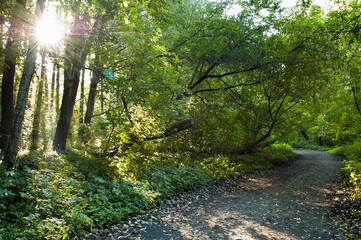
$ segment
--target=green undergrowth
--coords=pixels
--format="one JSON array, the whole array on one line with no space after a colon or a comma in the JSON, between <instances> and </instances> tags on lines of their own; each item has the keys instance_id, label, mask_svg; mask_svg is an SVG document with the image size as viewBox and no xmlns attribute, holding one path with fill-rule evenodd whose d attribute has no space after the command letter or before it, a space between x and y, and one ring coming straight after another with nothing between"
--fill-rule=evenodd
<instances>
[{"instance_id":1,"label":"green undergrowth","mask_svg":"<svg viewBox=\"0 0 361 240\"><path fill-rule=\"evenodd\" d=\"M354 192L354 198L359 199L361 198L361 140L356 140L353 144L349 145L346 146L337 150L337 153L344 156L345 160L344 161L344 167L343 169L344 175L347 181L353 186ZM359 217L360 215L361 217L361 212L359 212Z\"/></svg>"},{"instance_id":2,"label":"green undergrowth","mask_svg":"<svg viewBox=\"0 0 361 240\"><path fill-rule=\"evenodd\" d=\"M347 223L345 229L359 228L359 225L356 223L361 221L361 212L360 208L361 192L361 140L355 140L352 144L346 145L339 147L323 147L312 145L307 145L303 145L302 148L312 149L317 150L326 151L332 154L342 156L344 160L344 165L342 170L344 182L352 189L346 197L348 200L345 202L353 202L348 206L353 206L348 211L349 218L353 220ZM347 238L350 239L356 239L352 236Z\"/></svg>"},{"instance_id":3,"label":"green undergrowth","mask_svg":"<svg viewBox=\"0 0 361 240\"><path fill-rule=\"evenodd\" d=\"M328 150L334 149L334 147L326 146L320 146L316 144L304 141L292 141L294 142L289 142L289 143L293 148L297 148L313 150L320 151L330 151Z\"/></svg>"},{"instance_id":4,"label":"green undergrowth","mask_svg":"<svg viewBox=\"0 0 361 240\"><path fill-rule=\"evenodd\" d=\"M292 148L286 145L275 145L261 153L245 155L201 155L165 153L149 154L132 153L126 156L112 159L97 158L86 153L74 150L56 154L34 154L21 158L17 169L0 172L0 239L76 239L93 229L125 220L129 215L142 212L153 206L166 197L179 192L194 189L208 184L216 178L273 166L284 163L296 156L291 152Z\"/></svg>"},{"instance_id":5,"label":"green undergrowth","mask_svg":"<svg viewBox=\"0 0 361 240\"><path fill-rule=\"evenodd\" d=\"M298 149L299 148L317 150L322 151L326 151L332 154L342 156L344 160L344 165L342 170L344 182L350 187L351 191L346 191L347 193L342 201L344 201L345 206L343 208L347 209L344 212L340 211L340 218L343 219L341 224L343 229L346 233L346 239L360 239L355 234L354 229L359 229L360 224L361 220L361 205L360 207L361 199L361 140L357 140L350 144L338 147L338 146L331 147L327 146L319 146L308 143L302 142L293 142L289 144ZM360 232L356 230L357 234Z\"/></svg>"},{"instance_id":6,"label":"green undergrowth","mask_svg":"<svg viewBox=\"0 0 361 240\"><path fill-rule=\"evenodd\" d=\"M343 176L344 182L349 186L347 193L342 200L346 210L339 213L342 220L343 218L342 227L346 234L346 239L360 239L360 235L361 211L361 140L357 140L350 145L346 145L342 147L338 147L330 150L330 153L342 156L344 159Z\"/></svg>"},{"instance_id":7,"label":"green undergrowth","mask_svg":"<svg viewBox=\"0 0 361 240\"><path fill-rule=\"evenodd\" d=\"M303 141L297 141L288 143L295 148L312 149L310 150L326 151L332 154L342 156L344 159L344 166L343 168L344 178L347 182L351 184L353 188L355 193L353 197L357 198L361 198L361 191L360 193L361 187L361 140L356 140L351 144L338 147L339 146L320 146L310 143Z\"/></svg>"}]
</instances>

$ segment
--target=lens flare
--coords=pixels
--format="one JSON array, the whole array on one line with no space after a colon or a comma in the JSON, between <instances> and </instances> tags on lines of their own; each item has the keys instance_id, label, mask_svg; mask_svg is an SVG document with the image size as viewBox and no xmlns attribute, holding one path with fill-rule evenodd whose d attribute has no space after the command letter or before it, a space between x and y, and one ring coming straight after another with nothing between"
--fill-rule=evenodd
<instances>
[{"instance_id":1,"label":"lens flare","mask_svg":"<svg viewBox=\"0 0 361 240\"><path fill-rule=\"evenodd\" d=\"M64 35L64 28L56 19L52 18L43 18L37 23L36 28L36 37L39 42L45 45L55 45L60 42Z\"/></svg>"}]
</instances>

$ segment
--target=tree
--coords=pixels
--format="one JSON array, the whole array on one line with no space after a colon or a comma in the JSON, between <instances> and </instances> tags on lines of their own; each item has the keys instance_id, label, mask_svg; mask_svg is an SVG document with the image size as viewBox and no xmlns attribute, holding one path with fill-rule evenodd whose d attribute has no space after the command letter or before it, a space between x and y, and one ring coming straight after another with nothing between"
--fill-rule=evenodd
<instances>
[{"instance_id":1,"label":"tree","mask_svg":"<svg viewBox=\"0 0 361 240\"><path fill-rule=\"evenodd\" d=\"M90 42L86 40L86 32L89 31L89 17L85 15L82 17L78 16L75 20L71 30L71 37L67 45L65 52L66 57L64 71L64 90L59 119L57 124L55 136L53 142L53 150L64 150L66 146L66 141L72 117L80 79L80 72L84 65L87 56L90 50Z\"/></svg>"},{"instance_id":2,"label":"tree","mask_svg":"<svg viewBox=\"0 0 361 240\"><path fill-rule=\"evenodd\" d=\"M94 112L95 100L96 95L97 91L97 87L99 80L102 76L101 69L102 71L102 67L99 65L101 65L98 59L98 54L96 54L95 57L95 61L94 70L92 71L92 75L90 85L88 96L87 106L85 116L84 123L86 124L90 124Z\"/></svg>"},{"instance_id":3,"label":"tree","mask_svg":"<svg viewBox=\"0 0 361 240\"><path fill-rule=\"evenodd\" d=\"M1 89L1 113L0 140L0 149L5 150L8 144L9 137L14 115L14 81L16 65L20 50L20 44L21 34L23 30L23 18L25 14L25 10L26 0L17 0L13 10L13 14L10 20L10 25L8 34L8 38L6 44L4 57L5 57Z\"/></svg>"},{"instance_id":4,"label":"tree","mask_svg":"<svg viewBox=\"0 0 361 240\"><path fill-rule=\"evenodd\" d=\"M4 155L3 164L5 168L9 169L15 165L16 158L18 151L18 147L20 135L24 118L26 104L28 99L28 94L29 88L34 71L36 62L37 54L37 50L38 44L34 36L30 34L29 41L28 52L25 59L23 73L21 78L15 110L15 115L12 127L10 132L10 136L9 143ZM34 22L38 19L41 19L44 7L44 0L37 0L35 10Z\"/></svg>"},{"instance_id":5,"label":"tree","mask_svg":"<svg viewBox=\"0 0 361 240\"><path fill-rule=\"evenodd\" d=\"M33 127L31 135L32 135L32 142L31 149L33 150L37 150L39 149L40 127L42 111L44 99L43 97L45 88L46 88L46 65L47 50L45 47L42 51L41 68L40 73L41 71L40 78L38 84L36 103L33 120Z\"/></svg>"}]
</instances>

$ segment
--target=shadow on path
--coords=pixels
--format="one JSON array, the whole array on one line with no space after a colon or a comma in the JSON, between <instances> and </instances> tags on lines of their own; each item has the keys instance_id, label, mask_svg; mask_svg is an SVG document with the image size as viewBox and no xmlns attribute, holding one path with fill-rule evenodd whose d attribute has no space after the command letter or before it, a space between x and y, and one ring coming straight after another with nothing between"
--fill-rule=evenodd
<instances>
[{"instance_id":1,"label":"shadow on path","mask_svg":"<svg viewBox=\"0 0 361 240\"><path fill-rule=\"evenodd\" d=\"M134 218L121 226L114 226L105 232L92 234L88 239L205 239L230 239L234 240L269 239L343 239L340 232L329 217L332 202L327 199L332 193L332 182L337 176L342 166L342 161L336 156L322 152L307 150L295 150L301 156L295 161L287 165L270 170L260 171L256 173L227 178L207 188L202 189L195 192L185 193L168 200L162 206L152 210L146 215Z\"/></svg>"}]
</instances>

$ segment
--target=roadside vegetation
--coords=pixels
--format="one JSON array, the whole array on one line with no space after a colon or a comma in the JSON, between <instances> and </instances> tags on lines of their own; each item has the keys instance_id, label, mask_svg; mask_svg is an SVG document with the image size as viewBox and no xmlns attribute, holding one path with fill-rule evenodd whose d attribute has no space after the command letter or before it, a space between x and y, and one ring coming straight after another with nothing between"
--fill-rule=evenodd
<instances>
[{"instance_id":1,"label":"roadside vegetation","mask_svg":"<svg viewBox=\"0 0 361 240\"><path fill-rule=\"evenodd\" d=\"M280 165L294 158L292 147L312 148L325 151L340 146L332 152L345 155L345 175L355 191L351 198L356 201L360 196L361 83L360 79L361 5L359 1L336 1L328 7L313 6L312 1L299 1L292 9L283 7L282 1L190 0L11 0L0 3L0 66L1 88L0 157L0 239L63 239L80 236L85 231L120 221L130 215L144 211L172 194L204 186L217 178ZM356 208L354 216L361 215Z\"/></svg>"},{"instance_id":2,"label":"roadside vegetation","mask_svg":"<svg viewBox=\"0 0 361 240\"><path fill-rule=\"evenodd\" d=\"M334 202L333 211L335 222L344 233L347 239L360 239L361 235L360 228L361 230L361 142L357 140L351 143L340 146L321 146L314 143L302 141L292 142L291 145L296 148L310 149L313 150L322 151L341 156L344 164L341 176L341 182L337 183L339 193L334 196Z\"/></svg>"},{"instance_id":3,"label":"roadside vegetation","mask_svg":"<svg viewBox=\"0 0 361 240\"><path fill-rule=\"evenodd\" d=\"M75 237L80 237L88 231L121 222L131 215L143 212L159 203L165 198L177 193L196 189L209 184L217 178L267 168L286 163L295 157L290 146L283 144L279 144L268 148L262 153L257 153L246 155L203 155L160 153L150 155L137 152L128 156L114 159L89 157L80 152L71 151L44 153L40 156L35 154L30 154L20 159L21 162L17 169L3 172L0 177L0 204L1 212L0 235L2 239L69 239Z\"/></svg>"}]
</instances>

